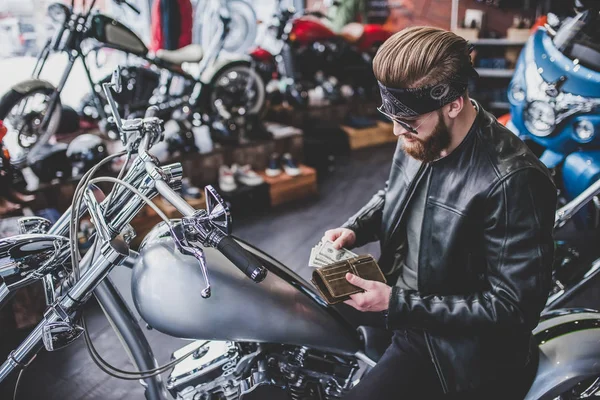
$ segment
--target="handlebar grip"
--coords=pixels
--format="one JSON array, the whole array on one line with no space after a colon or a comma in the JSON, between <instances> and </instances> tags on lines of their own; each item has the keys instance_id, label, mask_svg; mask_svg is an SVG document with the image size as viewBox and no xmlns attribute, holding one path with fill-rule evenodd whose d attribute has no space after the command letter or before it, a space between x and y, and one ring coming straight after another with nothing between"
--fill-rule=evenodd
<instances>
[{"instance_id":1,"label":"handlebar grip","mask_svg":"<svg viewBox=\"0 0 600 400\"><path fill-rule=\"evenodd\" d=\"M231 262L247 276L255 282L258 283L264 280L267 275L267 269L263 266L260 263L255 257L245 250L230 236L226 236L217 244L217 249L223 253Z\"/></svg>"}]
</instances>

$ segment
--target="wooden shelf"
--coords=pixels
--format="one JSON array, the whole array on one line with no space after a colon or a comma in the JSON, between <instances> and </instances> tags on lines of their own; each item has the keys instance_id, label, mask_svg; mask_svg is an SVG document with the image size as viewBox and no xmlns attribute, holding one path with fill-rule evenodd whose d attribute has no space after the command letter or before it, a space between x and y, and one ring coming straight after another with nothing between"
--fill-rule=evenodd
<instances>
[{"instance_id":1,"label":"wooden shelf","mask_svg":"<svg viewBox=\"0 0 600 400\"><path fill-rule=\"evenodd\" d=\"M512 78L513 75L515 71L514 69L503 69L483 68L476 68L476 70L482 78L486 77L493 78Z\"/></svg>"},{"instance_id":2,"label":"wooden shelf","mask_svg":"<svg viewBox=\"0 0 600 400\"><path fill-rule=\"evenodd\" d=\"M376 121L376 126L365 128L354 128L347 126L341 125L342 130L346 131L349 141L350 149L354 150L367 147L377 146L385 143L396 142L397 138L393 133L393 124L380 121Z\"/></svg>"},{"instance_id":3,"label":"wooden shelf","mask_svg":"<svg viewBox=\"0 0 600 400\"><path fill-rule=\"evenodd\" d=\"M317 177L316 170L310 167L303 165L299 165L301 174L294 177L290 176L283 172L279 175L275 177L267 176L265 172L260 172L261 177L269 184L270 197L272 206L277 206L281 204L309 197L317 194Z\"/></svg>"}]
</instances>

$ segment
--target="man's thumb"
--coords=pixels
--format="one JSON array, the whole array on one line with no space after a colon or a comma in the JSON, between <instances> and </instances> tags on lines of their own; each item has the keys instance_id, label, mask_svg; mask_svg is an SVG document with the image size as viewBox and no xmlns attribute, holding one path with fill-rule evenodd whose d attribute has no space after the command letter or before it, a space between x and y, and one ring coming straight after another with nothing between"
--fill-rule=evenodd
<instances>
[{"instance_id":1,"label":"man's thumb","mask_svg":"<svg viewBox=\"0 0 600 400\"><path fill-rule=\"evenodd\" d=\"M339 249L343 247L344 236L342 233L333 243L333 247L339 250Z\"/></svg>"},{"instance_id":2,"label":"man's thumb","mask_svg":"<svg viewBox=\"0 0 600 400\"><path fill-rule=\"evenodd\" d=\"M370 283L364 279L350 273L346 273L346 279L353 285L366 290L370 288Z\"/></svg>"}]
</instances>

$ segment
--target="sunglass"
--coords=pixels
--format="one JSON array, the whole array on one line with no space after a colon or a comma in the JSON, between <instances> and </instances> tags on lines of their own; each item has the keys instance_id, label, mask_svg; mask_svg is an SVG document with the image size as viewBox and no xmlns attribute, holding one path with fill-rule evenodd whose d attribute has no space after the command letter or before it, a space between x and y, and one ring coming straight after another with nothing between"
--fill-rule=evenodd
<instances>
[{"instance_id":1,"label":"sunglass","mask_svg":"<svg viewBox=\"0 0 600 400\"><path fill-rule=\"evenodd\" d=\"M412 127L411 125L406 122L399 119L398 117L388 113L383 109L383 105L378 107L377 106L377 110L385 116L392 121L397 123L401 126L407 131L416 135L418 135L418 131L417 131L433 114L433 112L426 118L416 127Z\"/></svg>"}]
</instances>

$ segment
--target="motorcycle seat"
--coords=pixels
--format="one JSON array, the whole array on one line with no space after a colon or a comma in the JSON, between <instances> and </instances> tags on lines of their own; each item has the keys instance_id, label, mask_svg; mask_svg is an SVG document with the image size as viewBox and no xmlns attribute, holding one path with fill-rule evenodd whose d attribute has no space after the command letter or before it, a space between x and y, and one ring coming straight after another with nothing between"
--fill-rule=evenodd
<instances>
[{"instance_id":1,"label":"motorcycle seat","mask_svg":"<svg viewBox=\"0 0 600 400\"><path fill-rule=\"evenodd\" d=\"M190 63L197 63L201 61L203 57L203 51L201 46L196 44L192 44L176 50L165 50L161 49L156 51L156 58L160 59L169 63L174 64L180 65L185 62Z\"/></svg>"},{"instance_id":2,"label":"motorcycle seat","mask_svg":"<svg viewBox=\"0 0 600 400\"><path fill-rule=\"evenodd\" d=\"M378 362L383 355L385 351L389 346L391 344L392 332L385 330L385 329L368 326L359 326L357 329L360 338L364 345L364 352L372 361Z\"/></svg>"},{"instance_id":3,"label":"motorcycle seat","mask_svg":"<svg viewBox=\"0 0 600 400\"><path fill-rule=\"evenodd\" d=\"M338 35L348 42L353 44L359 41L362 36L364 32L364 26L359 23L353 22L344 26Z\"/></svg>"}]
</instances>

